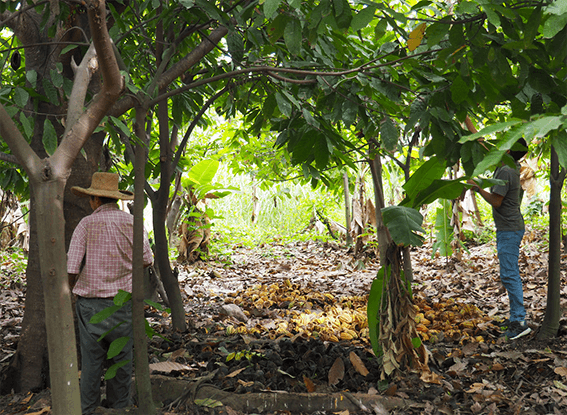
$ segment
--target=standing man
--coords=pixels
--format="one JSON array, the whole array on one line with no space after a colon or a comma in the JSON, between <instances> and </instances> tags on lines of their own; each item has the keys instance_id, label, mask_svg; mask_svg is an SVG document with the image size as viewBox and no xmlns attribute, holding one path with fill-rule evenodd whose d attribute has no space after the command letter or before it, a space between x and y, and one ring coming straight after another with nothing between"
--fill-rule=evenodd
<instances>
[{"instance_id":1,"label":"standing man","mask_svg":"<svg viewBox=\"0 0 567 415\"><path fill-rule=\"evenodd\" d=\"M511 340L517 339L532 332L525 320L526 314L523 298L523 286L519 271L519 247L525 231L524 221L520 208L523 192L520 182L520 166L519 162L527 152L527 143L522 137L516 144L522 150L511 150L507 152L515 160L515 169L503 163L494 173L494 179L504 180L505 184L492 186L491 193L474 185L472 189L480 194L492 207L493 216L496 228L497 240L497 250L500 267L500 278L508 294L510 306L510 318L505 324L507 328L504 336ZM469 184L477 184L473 181L469 180Z\"/></svg>"},{"instance_id":2,"label":"standing man","mask_svg":"<svg viewBox=\"0 0 567 415\"><path fill-rule=\"evenodd\" d=\"M106 308L114 305L113 297L121 290L132 293L133 219L132 215L120 210L116 202L120 199L133 200L133 192L118 190L118 174L99 172L93 174L90 188L72 187L70 191L79 196L90 197L90 203L93 213L80 221L72 236L68 253L68 263L67 268L73 293L77 296L76 309L78 322L81 356L81 374L80 385L82 414L92 414L101 403L100 390L103 367L110 343L117 338L130 337L129 341L119 354L113 358L113 363L128 361L117 372L115 377L107 382L106 390L108 407L121 408L131 405L130 393L132 378L133 339L131 302L126 303L122 308L103 321L97 324L89 324L90 319L97 313ZM152 265L152 253L147 236L144 236L143 266ZM105 337L99 341L100 337L106 333Z\"/></svg>"}]
</instances>

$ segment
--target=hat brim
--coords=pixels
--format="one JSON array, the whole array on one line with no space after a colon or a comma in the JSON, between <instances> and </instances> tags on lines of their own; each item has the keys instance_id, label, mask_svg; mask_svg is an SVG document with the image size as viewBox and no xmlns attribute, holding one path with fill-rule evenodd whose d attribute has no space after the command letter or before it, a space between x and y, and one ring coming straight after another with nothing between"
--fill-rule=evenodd
<instances>
[{"instance_id":1,"label":"hat brim","mask_svg":"<svg viewBox=\"0 0 567 415\"><path fill-rule=\"evenodd\" d=\"M71 188L71 192L76 195L81 197L92 196L104 197L113 199L132 200L134 199L134 193L124 190L114 191L104 190L98 189L84 188L78 186L74 186Z\"/></svg>"}]
</instances>

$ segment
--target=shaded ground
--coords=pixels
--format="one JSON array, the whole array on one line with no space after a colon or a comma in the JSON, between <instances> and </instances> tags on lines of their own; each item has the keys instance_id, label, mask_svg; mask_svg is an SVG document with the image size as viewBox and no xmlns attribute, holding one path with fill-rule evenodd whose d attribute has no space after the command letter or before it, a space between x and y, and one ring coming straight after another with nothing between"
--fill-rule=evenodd
<instances>
[{"instance_id":1,"label":"shaded ground","mask_svg":"<svg viewBox=\"0 0 567 415\"><path fill-rule=\"evenodd\" d=\"M510 343L499 338L500 330L490 322L506 317L508 297L498 281L498 265L494 243L470 248L458 259L431 258L431 249L427 245L412 252L415 277L414 293L418 310L418 328L429 351L430 376L421 378L419 373L405 373L382 381L380 361L371 351L366 320L366 297L378 265L373 255L355 259L339 245L311 242L288 245L266 245L253 250L239 248L224 262L211 262L179 267L181 284L191 325L190 333L174 333L169 329L167 315L155 309L147 309L152 326L167 340L156 337L150 342L149 354L154 376L163 375L196 387L193 395L184 395L172 385L160 391L163 413L239 413L238 401L231 408L220 406L220 391L243 397L267 396L272 391L285 391L296 400L307 400L303 394L336 394L367 405L350 407L347 411L402 414L567 414L567 332L564 317L558 338L544 344L537 341L534 334ZM546 298L547 257L541 246L543 236L527 232L522 250L521 265L525 280L525 297L530 323L535 332L543 316ZM5 365L15 349L23 311L23 290L16 285L0 294L0 323L2 327L0 362ZM1 401L0 414L48 413L48 393L37 396L7 396ZM399 406L369 407L367 396L390 397ZM563 276L562 305L567 305L567 285ZM345 408L336 407L319 413L345 412Z\"/></svg>"}]
</instances>

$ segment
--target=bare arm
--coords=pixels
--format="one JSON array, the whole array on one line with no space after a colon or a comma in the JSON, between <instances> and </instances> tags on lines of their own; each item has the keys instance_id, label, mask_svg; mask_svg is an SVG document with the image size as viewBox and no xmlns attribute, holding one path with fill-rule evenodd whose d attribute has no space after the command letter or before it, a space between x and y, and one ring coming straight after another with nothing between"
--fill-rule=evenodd
<instances>
[{"instance_id":1,"label":"bare arm","mask_svg":"<svg viewBox=\"0 0 567 415\"><path fill-rule=\"evenodd\" d=\"M471 180L467 180L469 184L473 184L476 185L472 187L471 190L475 191L481 195L491 206L497 209L501 206L504 196L494 193L489 192L477 186L475 182Z\"/></svg>"}]
</instances>

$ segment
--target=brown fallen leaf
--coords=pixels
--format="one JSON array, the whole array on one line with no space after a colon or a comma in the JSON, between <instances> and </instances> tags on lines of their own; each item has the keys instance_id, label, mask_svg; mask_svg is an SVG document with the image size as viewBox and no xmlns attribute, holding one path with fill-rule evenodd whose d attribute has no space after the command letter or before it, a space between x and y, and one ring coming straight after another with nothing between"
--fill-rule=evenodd
<instances>
[{"instance_id":1,"label":"brown fallen leaf","mask_svg":"<svg viewBox=\"0 0 567 415\"><path fill-rule=\"evenodd\" d=\"M232 372L227 375L226 374L226 378L231 378L236 376L243 371L247 369L247 367L242 367L244 368L240 368Z\"/></svg>"},{"instance_id":2,"label":"brown fallen leaf","mask_svg":"<svg viewBox=\"0 0 567 415\"><path fill-rule=\"evenodd\" d=\"M311 393L315 392L316 391L316 387L312 380L305 376L303 376L304 383L308 392Z\"/></svg>"},{"instance_id":3,"label":"brown fallen leaf","mask_svg":"<svg viewBox=\"0 0 567 415\"><path fill-rule=\"evenodd\" d=\"M499 363L496 363L490 367L494 371L500 371L505 369L503 365Z\"/></svg>"},{"instance_id":4,"label":"brown fallen leaf","mask_svg":"<svg viewBox=\"0 0 567 415\"><path fill-rule=\"evenodd\" d=\"M349 355L350 362L358 373L365 377L370 373L359 356L353 351L351 351Z\"/></svg>"},{"instance_id":5,"label":"brown fallen leaf","mask_svg":"<svg viewBox=\"0 0 567 415\"><path fill-rule=\"evenodd\" d=\"M554 369L554 372L559 375L565 377L567 377L567 367L558 367Z\"/></svg>"},{"instance_id":6,"label":"brown fallen leaf","mask_svg":"<svg viewBox=\"0 0 567 415\"><path fill-rule=\"evenodd\" d=\"M344 363L341 357L337 357L330 370L328 376L328 382L329 386L333 386L337 384L344 377L345 371Z\"/></svg>"}]
</instances>

